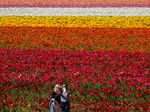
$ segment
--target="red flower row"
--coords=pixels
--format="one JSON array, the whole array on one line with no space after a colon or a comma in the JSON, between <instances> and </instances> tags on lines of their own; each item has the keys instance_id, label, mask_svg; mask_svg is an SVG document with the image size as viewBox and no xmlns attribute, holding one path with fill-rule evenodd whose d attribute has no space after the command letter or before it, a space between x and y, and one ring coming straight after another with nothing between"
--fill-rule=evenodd
<instances>
[{"instance_id":1,"label":"red flower row","mask_svg":"<svg viewBox=\"0 0 150 112\"><path fill-rule=\"evenodd\" d=\"M8 97L15 95L10 92L15 90L16 88L22 91L22 94L26 97L26 93L24 88L28 88L28 90L41 95L48 94L49 91L45 91L47 86L50 90L55 83L68 83L70 88L73 90L71 99L72 99L73 108L76 110L85 111L107 111L111 110L116 111L140 110L144 111L148 109L150 89L149 88L150 84L150 80L149 76L150 72L150 54L146 53L134 52L135 53L112 51L61 51L31 50L20 50L0 49L0 66L1 64L0 73L0 94L3 96L0 96L0 100L3 104L0 103L1 107L12 104L14 100L7 98ZM35 109L40 109L43 106L48 109L48 104L48 100L41 97L37 101L41 106ZM25 98L17 98L24 102L26 101ZM44 104L40 102L46 102L47 104L43 105ZM34 109L34 105L31 105L31 108ZM31 92L31 95L33 98L37 96L33 96Z\"/></svg>"}]
</instances>

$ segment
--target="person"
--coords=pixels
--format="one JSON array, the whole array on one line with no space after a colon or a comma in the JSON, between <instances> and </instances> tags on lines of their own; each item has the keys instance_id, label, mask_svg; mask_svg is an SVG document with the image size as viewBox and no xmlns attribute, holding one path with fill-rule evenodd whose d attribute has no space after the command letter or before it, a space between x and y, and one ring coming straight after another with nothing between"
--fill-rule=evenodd
<instances>
[{"instance_id":1,"label":"person","mask_svg":"<svg viewBox=\"0 0 150 112\"><path fill-rule=\"evenodd\" d=\"M62 89L60 85L56 84L53 92L51 96L49 104L50 106L50 112L61 112L60 103L61 103L61 99Z\"/></svg>"},{"instance_id":2,"label":"person","mask_svg":"<svg viewBox=\"0 0 150 112\"><path fill-rule=\"evenodd\" d=\"M61 101L60 106L62 110L62 112L69 112L70 111L70 107L69 98L70 92L68 90L67 85L64 84L62 87Z\"/></svg>"}]
</instances>

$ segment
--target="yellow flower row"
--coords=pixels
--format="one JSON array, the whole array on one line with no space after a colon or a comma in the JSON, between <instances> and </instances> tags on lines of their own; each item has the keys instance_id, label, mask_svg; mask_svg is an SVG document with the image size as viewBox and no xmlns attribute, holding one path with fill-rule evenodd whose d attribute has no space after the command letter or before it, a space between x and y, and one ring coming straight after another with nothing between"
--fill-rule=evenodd
<instances>
[{"instance_id":1,"label":"yellow flower row","mask_svg":"<svg viewBox=\"0 0 150 112\"><path fill-rule=\"evenodd\" d=\"M9 26L16 26L16 27L20 26L24 26L41 27L43 26L48 27L90 27L107 28L150 28L150 16L128 16L130 17L124 16L87 16L0 16L0 27Z\"/></svg>"}]
</instances>

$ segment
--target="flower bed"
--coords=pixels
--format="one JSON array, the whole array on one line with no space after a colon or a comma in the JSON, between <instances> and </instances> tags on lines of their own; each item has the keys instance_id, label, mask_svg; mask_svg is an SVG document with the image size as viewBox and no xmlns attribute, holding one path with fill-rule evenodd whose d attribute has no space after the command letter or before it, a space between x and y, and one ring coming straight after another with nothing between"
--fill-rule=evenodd
<instances>
[{"instance_id":1,"label":"flower bed","mask_svg":"<svg viewBox=\"0 0 150 112\"><path fill-rule=\"evenodd\" d=\"M1 48L0 53L0 111L28 111L32 112L43 111L49 111L49 107L48 102L53 88L56 83L67 83L72 91L71 92L71 105L72 111L89 112L101 112L115 111L119 112L124 111L124 112L143 111L147 112L147 110L150 110L150 87L150 76L149 78L150 70L150 53L133 52L105 51L77 51L55 50L48 51L46 50L31 50L33 49L23 50L16 49L14 50Z\"/></svg>"},{"instance_id":2,"label":"flower bed","mask_svg":"<svg viewBox=\"0 0 150 112\"><path fill-rule=\"evenodd\" d=\"M60 49L73 50L71 49L80 50L110 50L129 51L139 51L146 52L150 50L150 37L149 39L150 33L150 29L142 28L70 28L50 27L0 27L0 48L12 48L31 49L29 48L36 49Z\"/></svg>"}]
</instances>

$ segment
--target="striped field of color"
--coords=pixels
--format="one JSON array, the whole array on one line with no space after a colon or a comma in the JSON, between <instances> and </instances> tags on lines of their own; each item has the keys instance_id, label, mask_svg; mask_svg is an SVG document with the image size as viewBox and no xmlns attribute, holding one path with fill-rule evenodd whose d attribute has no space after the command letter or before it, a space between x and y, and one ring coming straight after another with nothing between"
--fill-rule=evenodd
<instances>
[{"instance_id":1,"label":"striped field of color","mask_svg":"<svg viewBox=\"0 0 150 112\"><path fill-rule=\"evenodd\" d=\"M1 0L0 2L0 6L3 7L149 7L150 5L150 1L148 0L43 0L45 1L41 0L12 0L14 1L10 0Z\"/></svg>"},{"instance_id":2,"label":"striped field of color","mask_svg":"<svg viewBox=\"0 0 150 112\"><path fill-rule=\"evenodd\" d=\"M149 76L150 72L150 0L0 0L0 112L49 112L49 102L51 94L56 83L66 83L71 90L70 102L71 112L150 112L150 80Z\"/></svg>"}]
</instances>

